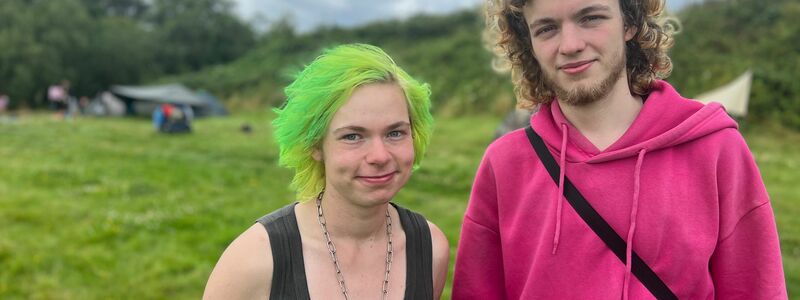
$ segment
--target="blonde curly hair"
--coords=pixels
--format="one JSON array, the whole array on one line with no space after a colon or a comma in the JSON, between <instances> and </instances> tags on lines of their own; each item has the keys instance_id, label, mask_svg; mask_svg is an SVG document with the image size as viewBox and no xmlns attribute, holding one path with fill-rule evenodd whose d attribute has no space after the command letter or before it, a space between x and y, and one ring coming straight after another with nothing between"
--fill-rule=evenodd
<instances>
[{"instance_id":1,"label":"blonde curly hair","mask_svg":"<svg viewBox=\"0 0 800 300\"><path fill-rule=\"evenodd\" d=\"M537 105L551 102L557 94L548 85L541 67L534 56L528 26L522 11L523 6L530 0L487 0L485 9L486 17L486 26L484 32L484 40L488 47L495 55L493 62L494 69L500 71L511 71L518 107L531 110ZM672 63L666 52L674 45L673 37L680 23L675 19L667 16L664 12L664 0L619 0L625 27L637 29L636 35L625 46L627 75L631 92L637 95L647 94L655 80L668 77L672 70Z\"/></svg>"}]
</instances>

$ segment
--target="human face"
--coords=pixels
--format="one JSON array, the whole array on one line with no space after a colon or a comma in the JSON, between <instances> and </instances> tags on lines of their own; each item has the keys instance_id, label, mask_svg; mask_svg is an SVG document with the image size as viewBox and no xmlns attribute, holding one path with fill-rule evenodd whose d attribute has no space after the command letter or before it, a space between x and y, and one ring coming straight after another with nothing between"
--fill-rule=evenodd
<instances>
[{"instance_id":1,"label":"human face","mask_svg":"<svg viewBox=\"0 0 800 300\"><path fill-rule=\"evenodd\" d=\"M372 83L356 88L348 100L334 115L323 139L321 148L312 153L316 160L322 161L325 167L326 194L348 201L358 206L371 206L387 203L407 181L410 175L414 160L414 151L411 133L411 127L406 98L402 89L395 83Z\"/></svg>"},{"instance_id":2,"label":"human face","mask_svg":"<svg viewBox=\"0 0 800 300\"><path fill-rule=\"evenodd\" d=\"M554 90L560 101L566 104L579 106L592 103L609 95L613 89L628 89L625 71L625 42L631 39L636 32L635 28L625 28L618 0L531 0L523 8L523 13L528 24L531 35L532 48L548 86Z\"/></svg>"}]
</instances>

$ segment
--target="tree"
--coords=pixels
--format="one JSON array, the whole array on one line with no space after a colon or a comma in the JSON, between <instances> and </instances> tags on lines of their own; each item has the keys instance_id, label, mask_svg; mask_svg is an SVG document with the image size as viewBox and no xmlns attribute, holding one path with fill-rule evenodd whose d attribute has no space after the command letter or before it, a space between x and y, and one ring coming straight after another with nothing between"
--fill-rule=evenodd
<instances>
[{"instance_id":1,"label":"tree","mask_svg":"<svg viewBox=\"0 0 800 300\"><path fill-rule=\"evenodd\" d=\"M134 19L138 19L144 16L149 6L142 0L82 0L90 15L96 18L107 16L127 17Z\"/></svg>"},{"instance_id":2,"label":"tree","mask_svg":"<svg viewBox=\"0 0 800 300\"><path fill-rule=\"evenodd\" d=\"M197 70L204 66L227 62L243 54L255 43L254 33L249 26L235 17L232 11L232 3L227 0L155 0L149 20L157 29L158 38L161 44L157 57L159 65L163 66L166 73L174 73Z\"/></svg>"},{"instance_id":3,"label":"tree","mask_svg":"<svg viewBox=\"0 0 800 300\"><path fill-rule=\"evenodd\" d=\"M144 29L142 25L129 18L117 17L106 17L97 21L91 31L90 46L84 52L85 58L78 67L80 76L76 86L76 92L82 95L92 95L98 91L104 90L114 84L135 84L162 74L155 60L155 55L158 44L153 35Z\"/></svg>"},{"instance_id":4,"label":"tree","mask_svg":"<svg viewBox=\"0 0 800 300\"><path fill-rule=\"evenodd\" d=\"M4 23L0 30L0 67L0 81L15 102L22 101L29 107L44 104L43 94L47 86L67 78L77 77L78 73L77 66L83 57L82 52L88 45L88 36L87 31L90 26L90 20L81 3L76 0L50 1L35 1L5 0L0 3L0 21Z\"/></svg>"},{"instance_id":5,"label":"tree","mask_svg":"<svg viewBox=\"0 0 800 300\"><path fill-rule=\"evenodd\" d=\"M43 97L48 86L68 78L72 83L72 94L89 96L114 84L137 84L167 74L199 69L212 64L224 63L242 55L254 42L254 34L248 26L235 17L229 0L26 0L0 0L0 90L10 95L14 106L40 107L48 104Z\"/></svg>"}]
</instances>

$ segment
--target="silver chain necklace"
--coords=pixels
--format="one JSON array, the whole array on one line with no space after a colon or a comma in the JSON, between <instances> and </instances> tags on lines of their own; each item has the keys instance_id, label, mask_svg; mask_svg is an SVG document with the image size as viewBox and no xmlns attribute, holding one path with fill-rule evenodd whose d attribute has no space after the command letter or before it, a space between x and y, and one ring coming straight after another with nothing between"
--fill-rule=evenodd
<instances>
[{"instance_id":1,"label":"silver chain necklace","mask_svg":"<svg viewBox=\"0 0 800 300\"><path fill-rule=\"evenodd\" d=\"M324 193L324 189L318 196L316 200L316 204L318 213L318 221L322 229L331 258L334 264L337 279L342 293L345 299L349 299L347 290L342 272L336 253L336 248L331 239L326 226L326 222L321 205L322 197ZM382 286L382 294L381 299L387 299L389 278L393 256L392 237L392 223L388 208L387 206L386 217L386 226L387 250L385 264L385 274Z\"/></svg>"}]
</instances>

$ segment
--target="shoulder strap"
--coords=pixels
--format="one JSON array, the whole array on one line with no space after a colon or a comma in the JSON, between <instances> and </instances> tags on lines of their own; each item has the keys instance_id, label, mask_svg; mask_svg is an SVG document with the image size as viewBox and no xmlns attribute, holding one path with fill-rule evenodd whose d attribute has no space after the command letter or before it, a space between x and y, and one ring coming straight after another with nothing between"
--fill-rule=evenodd
<instances>
[{"instance_id":1,"label":"shoulder strap","mask_svg":"<svg viewBox=\"0 0 800 300\"><path fill-rule=\"evenodd\" d=\"M603 241L607 246L622 262L626 262L626 243L591 205L582 195L566 176L564 179L564 195L568 202L584 221ZM639 256L634 250L632 253L632 272L647 289L658 299L679 299L669 288ZM533 130L531 126L527 126L525 130L528 138L530 142L541 161L556 184L558 184L560 168L539 135Z\"/></svg>"},{"instance_id":2,"label":"shoulder strap","mask_svg":"<svg viewBox=\"0 0 800 300\"><path fill-rule=\"evenodd\" d=\"M421 215L412 211L390 202L397 210L400 218L400 222L406 237L406 287L404 299L433 299L432 254L432 243L430 230L426 219Z\"/></svg>"},{"instance_id":3,"label":"shoulder strap","mask_svg":"<svg viewBox=\"0 0 800 300\"><path fill-rule=\"evenodd\" d=\"M298 227L293 203L263 217L257 220L267 230L269 237L273 259L273 273L269 299L310 299L304 265L304 261L302 253L302 242Z\"/></svg>"}]
</instances>

